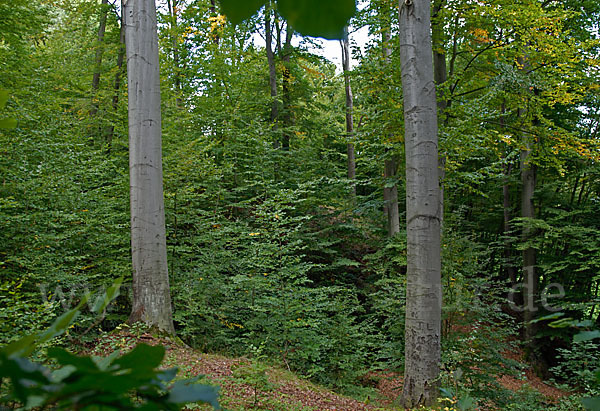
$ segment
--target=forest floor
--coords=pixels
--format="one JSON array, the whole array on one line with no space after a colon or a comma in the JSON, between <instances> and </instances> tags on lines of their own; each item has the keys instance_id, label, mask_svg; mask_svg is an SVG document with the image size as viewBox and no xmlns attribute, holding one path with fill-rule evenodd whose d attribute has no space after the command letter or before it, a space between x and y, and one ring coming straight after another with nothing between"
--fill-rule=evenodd
<instances>
[{"instance_id":1,"label":"forest floor","mask_svg":"<svg viewBox=\"0 0 600 411\"><path fill-rule=\"evenodd\" d=\"M224 410L237 411L250 410L290 411L369 410L399 410L396 400L402 391L402 375L391 372L371 372L364 376L363 380L366 386L373 387L373 395L361 401L339 394L301 378L287 370L258 363L246 358L231 358L219 355L202 353L183 344L167 338L158 338L146 333L138 335L123 330L103 336L91 350L93 355L107 355L117 349L127 351L139 343L154 345L161 344L166 348L166 356L163 365L167 368L175 367L179 369L178 378L192 378L202 374L201 383L219 386L219 401ZM552 402L568 394L543 382L532 370L525 370L527 384ZM517 392L526 382L512 377L504 376L497 380L505 387ZM187 409L212 409L207 406L194 406ZM523 353L512 353L516 358Z\"/></svg>"}]
</instances>

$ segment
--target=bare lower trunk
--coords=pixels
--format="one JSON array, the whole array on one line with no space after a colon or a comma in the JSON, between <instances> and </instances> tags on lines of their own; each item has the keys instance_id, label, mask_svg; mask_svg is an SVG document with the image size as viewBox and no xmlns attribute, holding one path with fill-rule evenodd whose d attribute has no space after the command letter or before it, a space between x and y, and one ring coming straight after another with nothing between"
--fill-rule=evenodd
<instances>
[{"instance_id":1,"label":"bare lower trunk","mask_svg":"<svg viewBox=\"0 0 600 411\"><path fill-rule=\"evenodd\" d=\"M133 305L130 322L141 321L148 325L170 333L174 333L168 275L164 207L162 180L161 123L158 43L155 1L151 0L126 0L124 13L128 70L130 179L131 223L131 238L133 273Z\"/></svg>"},{"instance_id":2,"label":"bare lower trunk","mask_svg":"<svg viewBox=\"0 0 600 411\"><path fill-rule=\"evenodd\" d=\"M504 173L503 192L503 230L504 242L503 251L505 275L505 279L508 279L512 290L515 287L517 282L517 273L513 261L512 248L509 236L511 235L512 231L511 220L512 222L511 210L510 187L509 185L512 168L512 164L508 163L503 166ZM503 101L501 109L502 115L500 118L500 125L503 132L505 128L505 104Z\"/></svg>"},{"instance_id":3,"label":"bare lower trunk","mask_svg":"<svg viewBox=\"0 0 600 411\"><path fill-rule=\"evenodd\" d=\"M386 159L384 163L384 174L386 185L384 188L384 198L387 218L388 234L391 238L400 231L398 200L398 191L396 183L388 187L388 180L396 177L397 167L396 159L394 157Z\"/></svg>"},{"instance_id":4,"label":"bare lower trunk","mask_svg":"<svg viewBox=\"0 0 600 411\"><path fill-rule=\"evenodd\" d=\"M346 134L348 140L347 147L347 175L349 180L351 180L351 195L354 199L356 195L356 188L354 180L355 180L356 172L355 149L352 140L354 134L353 111L353 98L350 80L350 56L348 32L348 28L344 27L344 38L340 41L342 52L342 61L345 89L345 100Z\"/></svg>"},{"instance_id":5,"label":"bare lower trunk","mask_svg":"<svg viewBox=\"0 0 600 411\"><path fill-rule=\"evenodd\" d=\"M509 237L512 231L511 223L512 219L511 212L511 205L509 180L512 168L510 164L504 166L505 180L503 186L503 224L504 246L503 255L504 253L504 262L506 277L509 280L511 288L515 287L517 280L517 276L515 268L512 261L513 257L512 252L512 248Z\"/></svg>"},{"instance_id":6,"label":"bare lower trunk","mask_svg":"<svg viewBox=\"0 0 600 411\"><path fill-rule=\"evenodd\" d=\"M531 322L534 318L537 310L538 290L538 284L539 280L536 267L536 252L534 248L529 247L523 250L523 259L525 303L524 317L525 325L525 339L531 343L534 339L537 330L535 324ZM529 135L524 138L524 147L521 151L521 178L522 182L521 215L524 218L535 218L535 212L533 203L533 199L536 182L536 176L535 165L531 163L532 140ZM522 233L524 241L528 241L533 233L526 225Z\"/></svg>"},{"instance_id":7,"label":"bare lower trunk","mask_svg":"<svg viewBox=\"0 0 600 411\"><path fill-rule=\"evenodd\" d=\"M391 156L384 161L384 209L387 220L388 237L392 237L400 231L398 196L398 189L396 181L390 186L390 180L395 179L397 170L397 163L396 158L392 152ZM389 45L391 38L389 29L385 28L382 33L383 53L386 64L390 65L390 58L392 51Z\"/></svg>"},{"instance_id":8,"label":"bare lower trunk","mask_svg":"<svg viewBox=\"0 0 600 411\"><path fill-rule=\"evenodd\" d=\"M434 80L430 26L430 1L401 0L400 5L400 52L404 101L406 169L407 262L405 341L405 370L402 403L407 408L431 405L435 403L439 393L439 378L441 355L441 302L440 201L438 157L436 89Z\"/></svg>"}]
</instances>

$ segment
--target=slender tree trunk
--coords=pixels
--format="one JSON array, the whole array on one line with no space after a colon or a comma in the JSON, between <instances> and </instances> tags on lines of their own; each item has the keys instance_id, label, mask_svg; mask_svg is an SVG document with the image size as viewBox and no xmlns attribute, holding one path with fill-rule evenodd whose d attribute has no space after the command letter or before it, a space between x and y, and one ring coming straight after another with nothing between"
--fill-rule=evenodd
<instances>
[{"instance_id":1,"label":"slender tree trunk","mask_svg":"<svg viewBox=\"0 0 600 411\"><path fill-rule=\"evenodd\" d=\"M289 67L292 51L291 42L293 35L293 29L288 23L286 27L286 35L285 42L282 49L283 75L282 73L283 111L283 123L284 125L282 146L283 150L288 151L290 148L290 143L291 137L289 129L293 124L293 115L291 105L291 75Z\"/></svg>"},{"instance_id":2,"label":"slender tree trunk","mask_svg":"<svg viewBox=\"0 0 600 411\"><path fill-rule=\"evenodd\" d=\"M432 25L432 38L434 77L438 92L437 99L438 113L440 118L444 119L443 122L447 126L447 120L446 111L449 107L450 103L441 86L447 81L448 76L447 71L446 54L444 48L443 35L444 29L440 14L446 0L435 0L433 8ZM441 212L440 216L442 227L444 216L444 187L446 158L445 153L439 156L438 162L440 181L440 208Z\"/></svg>"},{"instance_id":3,"label":"slender tree trunk","mask_svg":"<svg viewBox=\"0 0 600 411\"><path fill-rule=\"evenodd\" d=\"M120 40L119 49L117 57L117 69L114 80L114 92L112 100L112 106L115 113L118 109L119 97L122 80L124 59L126 50L125 43L125 27L124 18L125 0L121 0L121 15ZM114 135L114 123L107 128L106 135L106 142L109 152L110 152Z\"/></svg>"},{"instance_id":4,"label":"slender tree trunk","mask_svg":"<svg viewBox=\"0 0 600 411\"><path fill-rule=\"evenodd\" d=\"M388 228L388 234L391 238L400 231L399 211L398 202L398 192L397 183L395 183L390 187L384 187L384 197ZM392 156L392 157L385 160L384 165L384 175L386 183L390 179L396 177L397 167L396 158Z\"/></svg>"},{"instance_id":5,"label":"slender tree trunk","mask_svg":"<svg viewBox=\"0 0 600 411\"><path fill-rule=\"evenodd\" d=\"M400 231L399 211L398 200L398 188L396 183L388 187L389 181L396 177L397 169L397 163L396 156L392 153L389 157L384 160L384 179L385 183L384 190L384 208L387 219L388 237L392 237ZM389 29L385 28L382 33L383 51L385 62L389 66L392 52L389 43L391 38Z\"/></svg>"},{"instance_id":6,"label":"slender tree trunk","mask_svg":"<svg viewBox=\"0 0 600 411\"><path fill-rule=\"evenodd\" d=\"M158 41L155 0L126 0L124 9L128 76L129 118L129 136L131 223L131 238L133 273L133 307L129 322L142 321L148 325L170 333L174 333L167 263L165 220L162 178L161 117Z\"/></svg>"},{"instance_id":7,"label":"slender tree trunk","mask_svg":"<svg viewBox=\"0 0 600 411\"><path fill-rule=\"evenodd\" d=\"M404 107L406 168L407 261L405 340L405 370L402 403L407 408L434 405L439 393L439 378L441 355L441 273L440 226L441 222L438 151L436 90L434 81L430 17L430 1L400 0L400 51Z\"/></svg>"},{"instance_id":8,"label":"slender tree trunk","mask_svg":"<svg viewBox=\"0 0 600 411\"><path fill-rule=\"evenodd\" d=\"M504 174L503 191L503 229L504 243L503 247L504 265L506 275L505 278L509 280L511 289L515 287L517 283L517 273L513 264L513 259L511 242L509 236L511 235L512 229L511 220L512 222L511 210L512 208L510 196L510 187L509 182L512 169L512 164L505 164L503 167ZM503 101L501 110L503 115L500 118L500 127L504 132L505 124L505 104Z\"/></svg>"},{"instance_id":9,"label":"slender tree trunk","mask_svg":"<svg viewBox=\"0 0 600 411\"><path fill-rule=\"evenodd\" d=\"M511 288L515 286L517 282L517 273L512 261L513 259L511 243L509 237L511 235L512 229L511 220L512 222L511 209L510 188L509 183L512 167L511 163L503 166L504 172L503 195L503 224L504 246L503 245L504 262L506 277L509 280Z\"/></svg>"},{"instance_id":10,"label":"slender tree trunk","mask_svg":"<svg viewBox=\"0 0 600 411\"><path fill-rule=\"evenodd\" d=\"M167 0L168 9L169 11L171 35L170 33L173 58L174 74L174 82L176 97L176 103L177 107L182 107L182 94L181 77L178 47L177 20L177 0Z\"/></svg>"},{"instance_id":11,"label":"slender tree trunk","mask_svg":"<svg viewBox=\"0 0 600 411\"><path fill-rule=\"evenodd\" d=\"M536 251L533 247L529 247L523 250L523 259L525 302L524 318L525 324L525 339L530 342L534 340L537 329L536 325L530 322L535 318L537 309L538 297L538 285L539 281L538 274L536 267ZM535 219L535 210L533 201L536 184L536 170L535 165L531 163L531 156L534 142L533 137L524 134L523 137L520 159L522 190L521 201L521 217ZM533 234L533 231L525 225L522 233L523 241L528 241Z\"/></svg>"},{"instance_id":12,"label":"slender tree trunk","mask_svg":"<svg viewBox=\"0 0 600 411\"><path fill-rule=\"evenodd\" d=\"M210 12L212 17L216 17L218 15L217 10L216 4L215 0L210 0L210 4L209 9ZM220 42L220 38L218 34L214 36L213 40L214 44L218 46Z\"/></svg>"},{"instance_id":13,"label":"slender tree trunk","mask_svg":"<svg viewBox=\"0 0 600 411\"><path fill-rule=\"evenodd\" d=\"M344 38L340 41L342 52L342 61L345 89L345 105L346 111L345 115L346 119L346 135L348 139L347 148L347 175L349 180L351 180L351 195L353 199L356 195L356 187L355 183L356 171L355 152L354 145L352 141L354 133L353 112L353 99L350 81L350 55L349 44L348 27L344 27Z\"/></svg>"},{"instance_id":14,"label":"slender tree trunk","mask_svg":"<svg viewBox=\"0 0 600 411\"><path fill-rule=\"evenodd\" d=\"M531 322L537 313L539 277L536 267L536 250L532 247L528 247L522 251L523 264L524 314L524 337L529 348L529 353L534 361L539 364L538 358L535 357L535 336L537 332L537 324ZM535 142L535 137L527 133L522 133L521 138L520 164L521 178L521 217L532 219L536 218L535 209L533 201L536 184L536 166L531 161L531 157ZM534 231L525 225L522 232L522 239L525 243L534 235ZM528 59L526 55L521 57L517 60L522 67L521 71L526 72L528 65ZM522 118L525 123L526 110L521 107L518 111L518 117Z\"/></svg>"},{"instance_id":15,"label":"slender tree trunk","mask_svg":"<svg viewBox=\"0 0 600 411\"><path fill-rule=\"evenodd\" d=\"M102 0L100 10L100 14L98 32L95 59L94 71L92 81L92 107L90 111L90 116L95 117L98 112L99 106L97 99L98 98L97 93L98 93L101 75L102 61L104 49L104 40L108 11L108 0Z\"/></svg>"},{"instance_id":16,"label":"slender tree trunk","mask_svg":"<svg viewBox=\"0 0 600 411\"><path fill-rule=\"evenodd\" d=\"M270 123L272 128L275 133L275 137L273 143L275 149L279 148L279 138L277 133L278 127L278 103L277 99L278 95L277 86L277 77L275 59L274 53L272 47L273 36L271 24L271 4L269 3L265 9L265 30L266 50L269 73L269 79L270 93L272 101L271 102Z\"/></svg>"}]
</instances>

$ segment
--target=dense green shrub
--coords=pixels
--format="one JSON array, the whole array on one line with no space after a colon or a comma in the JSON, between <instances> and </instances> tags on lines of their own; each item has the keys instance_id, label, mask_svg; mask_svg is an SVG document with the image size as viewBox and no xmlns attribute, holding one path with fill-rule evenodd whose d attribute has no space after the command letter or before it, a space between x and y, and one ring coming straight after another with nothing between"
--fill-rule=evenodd
<instances>
[{"instance_id":1,"label":"dense green shrub","mask_svg":"<svg viewBox=\"0 0 600 411\"><path fill-rule=\"evenodd\" d=\"M106 357L77 356L62 348L54 347L47 348L47 358L59 366L49 368L27 358L41 345L47 343L68 329L79 313L79 309L87 302L84 298L76 307L57 318L49 328L39 333L31 334L0 348L0 381L8 380L8 387L2 385L0 393L0 403L14 407L68 410L113 410L132 409L159 410L180 410L183 404L191 402L207 402L218 408L217 395L214 387L194 384L199 379L174 381L178 369L158 370L165 353L164 347L140 344L123 356L117 351ZM96 300L94 312L103 312L119 292L120 281L106 291L103 298Z\"/></svg>"},{"instance_id":2,"label":"dense green shrub","mask_svg":"<svg viewBox=\"0 0 600 411\"><path fill-rule=\"evenodd\" d=\"M600 382L596 377L597 370L600 370L600 344L592 340L590 341L574 342L570 348L558 348L558 356L559 364L554 367L550 370L558 379L569 382L569 385L574 385L582 389L587 393L593 395L600 395Z\"/></svg>"}]
</instances>

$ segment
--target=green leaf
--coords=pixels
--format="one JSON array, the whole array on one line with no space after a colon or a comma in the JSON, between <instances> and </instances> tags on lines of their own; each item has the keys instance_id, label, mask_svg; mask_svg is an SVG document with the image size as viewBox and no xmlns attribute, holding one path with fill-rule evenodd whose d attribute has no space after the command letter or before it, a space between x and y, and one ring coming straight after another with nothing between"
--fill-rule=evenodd
<instances>
[{"instance_id":1,"label":"green leaf","mask_svg":"<svg viewBox=\"0 0 600 411\"><path fill-rule=\"evenodd\" d=\"M58 363L64 366L72 365L76 367L78 371L87 372L94 372L99 371L98 367L94 361L89 357L81 357L74 355L62 348L54 347L48 348L48 356L57 360Z\"/></svg>"},{"instance_id":2,"label":"green leaf","mask_svg":"<svg viewBox=\"0 0 600 411\"><path fill-rule=\"evenodd\" d=\"M344 28L356 11L356 0L304 0L300 1L294 0L277 0L277 10L299 34L308 36L323 37L329 39L339 39L343 38ZM221 7L223 12L234 25L239 23L255 14L264 4L265 0L221 0Z\"/></svg>"},{"instance_id":3,"label":"green leaf","mask_svg":"<svg viewBox=\"0 0 600 411\"><path fill-rule=\"evenodd\" d=\"M120 355L120 350L115 350L109 355L105 357L101 357L95 356L91 358L95 362L99 369L104 371L107 370L114 360L116 358Z\"/></svg>"},{"instance_id":4,"label":"green leaf","mask_svg":"<svg viewBox=\"0 0 600 411\"><path fill-rule=\"evenodd\" d=\"M166 370L164 370L157 374L157 378L161 381L165 383L167 383L171 381L175 378L178 371L178 367L174 367Z\"/></svg>"},{"instance_id":5,"label":"green leaf","mask_svg":"<svg viewBox=\"0 0 600 411\"><path fill-rule=\"evenodd\" d=\"M591 331L583 331L575 335L573 339L574 342L581 342L591 340L596 338L600 338L600 330L595 330Z\"/></svg>"},{"instance_id":6,"label":"green leaf","mask_svg":"<svg viewBox=\"0 0 600 411\"><path fill-rule=\"evenodd\" d=\"M18 357L7 357L3 352L0 356L0 379L8 378L12 384L12 395L20 401L27 404L27 398L40 392L38 387L46 385L50 382L46 375L50 373L45 367L30 361L26 358Z\"/></svg>"},{"instance_id":7,"label":"green leaf","mask_svg":"<svg viewBox=\"0 0 600 411\"><path fill-rule=\"evenodd\" d=\"M2 348L0 352L4 353L7 356L12 356L18 353L23 352L36 341L37 335L33 333L33 335L26 336Z\"/></svg>"},{"instance_id":8,"label":"green leaf","mask_svg":"<svg viewBox=\"0 0 600 411\"><path fill-rule=\"evenodd\" d=\"M453 393L451 389L444 388L440 388L440 391L443 397L448 398L452 398L454 394Z\"/></svg>"},{"instance_id":9,"label":"green leaf","mask_svg":"<svg viewBox=\"0 0 600 411\"><path fill-rule=\"evenodd\" d=\"M257 12L265 4L265 0L248 0L244 1L238 0L220 0L222 10L232 24L236 25L249 18Z\"/></svg>"},{"instance_id":10,"label":"green leaf","mask_svg":"<svg viewBox=\"0 0 600 411\"><path fill-rule=\"evenodd\" d=\"M113 364L118 365L124 369L141 369L145 370L149 369L153 369L159 366L164 357L165 351L164 347L160 346L152 346L145 344L138 344L133 350L116 360Z\"/></svg>"},{"instance_id":11,"label":"green leaf","mask_svg":"<svg viewBox=\"0 0 600 411\"><path fill-rule=\"evenodd\" d=\"M17 125L17 120L15 119L0 119L0 129L11 129L16 127Z\"/></svg>"},{"instance_id":12,"label":"green leaf","mask_svg":"<svg viewBox=\"0 0 600 411\"><path fill-rule=\"evenodd\" d=\"M544 316L538 318L530 321L530 323L537 323L542 321L551 320L557 319L563 316L565 314L562 312L557 312L555 313L554 313Z\"/></svg>"},{"instance_id":13,"label":"green leaf","mask_svg":"<svg viewBox=\"0 0 600 411\"><path fill-rule=\"evenodd\" d=\"M600 397L593 397L589 398L582 398L581 401L583 405L587 410L594 411L600 411Z\"/></svg>"},{"instance_id":14,"label":"green leaf","mask_svg":"<svg viewBox=\"0 0 600 411\"><path fill-rule=\"evenodd\" d=\"M474 408L476 404L475 400L471 397L466 396L468 397L464 397L458 401L457 406L459 409L464 411L469 410Z\"/></svg>"},{"instance_id":15,"label":"green leaf","mask_svg":"<svg viewBox=\"0 0 600 411\"><path fill-rule=\"evenodd\" d=\"M305 0L301 1L293 0L278 0L278 10L283 17L287 20L294 30L304 35L319 37L323 37L327 39L341 39L344 33L344 29L351 17L355 14L356 8L355 0Z\"/></svg>"},{"instance_id":16,"label":"green leaf","mask_svg":"<svg viewBox=\"0 0 600 411\"><path fill-rule=\"evenodd\" d=\"M123 276L114 282L106 291L101 298L97 299L92 311L98 313L102 313L106 308L115 298L119 296L120 292L120 287L123 281Z\"/></svg>"},{"instance_id":17,"label":"green leaf","mask_svg":"<svg viewBox=\"0 0 600 411\"><path fill-rule=\"evenodd\" d=\"M572 327L572 326L574 319L570 317L566 317L568 318L563 318L553 322L549 323L549 326L553 328L563 328Z\"/></svg>"},{"instance_id":18,"label":"green leaf","mask_svg":"<svg viewBox=\"0 0 600 411\"><path fill-rule=\"evenodd\" d=\"M35 349L35 345L40 344L46 342L55 337L61 334L68 329L68 328L78 315L80 309L87 301L87 297L84 297L77 306L73 309L58 317L48 329L39 335L39 338L36 342L36 344L29 347L30 351L23 355L29 355Z\"/></svg>"},{"instance_id":19,"label":"green leaf","mask_svg":"<svg viewBox=\"0 0 600 411\"><path fill-rule=\"evenodd\" d=\"M8 91L4 90L0 90L0 109L2 109L5 107L7 102L9 98L9 94Z\"/></svg>"},{"instance_id":20,"label":"green leaf","mask_svg":"<svg viewBox=\"0 0 600 411\"><path fill-rule=\"evenodd\" d=\"M61 382L75 372L78 369L74 366L72 365L68 365L66 366L61 368L53 371L51 375L54 382Z\"/></svg>"},{"instance_id":21,"label":"green leaf","mask_svg":"<svg viewBox=\"0 0 600 411\"><path fill-rule=\"evenodd\" d=\"M206 385L194 384L188 384L184 381L177 381L171 388L168 400L169 402L178 404L182 403L199 402L210 403L214 408L219 409L217 389L214 387Z\"/></svg>"}]
</instances>

